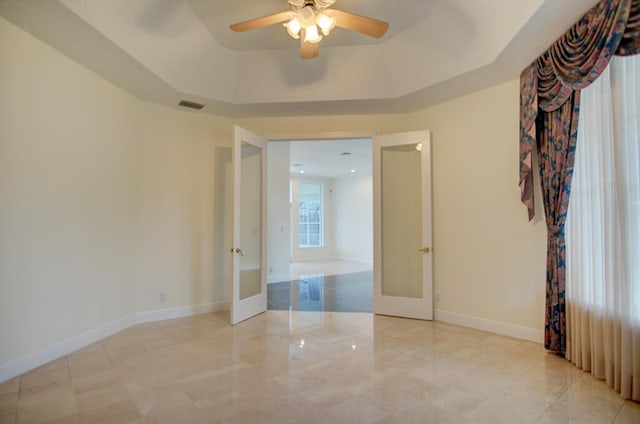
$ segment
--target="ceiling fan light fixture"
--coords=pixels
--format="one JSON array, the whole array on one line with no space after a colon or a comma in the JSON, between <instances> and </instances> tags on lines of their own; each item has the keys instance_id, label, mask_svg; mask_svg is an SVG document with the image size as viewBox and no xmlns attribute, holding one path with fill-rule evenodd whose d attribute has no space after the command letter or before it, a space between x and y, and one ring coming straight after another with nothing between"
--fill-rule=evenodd
<instances>
[{"instance_id":1,"label":"ceiling fan light fixture","mask_svg":"<svg viewBox=\"0 0 640 424\"><path fill-rule=\"evenodd\" d=\"M305 6L297 12L296 17L302 27L307 28L312 27L310 26L315 26L316 16L316 12L312 6Z\"/></svg>"},{"instance_id":2,"label":"ceiling fan light fixture","mask_svg":"<svg viewBox=\"0 0 640 424\"><path fill-rule=\"evenodd\" d=\"M318 32L318 28L315 24L311 26L306 28L304 42L314 44L318 43L322 40L323 36Z\"/></svg>"},{"instance_id":3,"label":"ceiling fan light fixture","mask_svg":"<svg viewBox=\"0 0 640 424\"><path fill-rule=\"evenodd\" d=\"M320 29L322 33L326 36L335 28L336 24L336 18L332 16L331 17L321 12L316 15L316 24Z\"/></svg>"},{"instance_id":4,"label":"ceiling fan light fixture","mask_svg":"<svg viewBox=\"0 0 640 424\"><path fill-rule=\"evenodd\" d=\"M289 35L294 39L299 39L302 27L300 23L297 18L298 17L294 17L292 20L284 24L285 28L286 28Z\"/></svg>"},{"instance_id":5,"label":"ceiling fan light fixture","mask_svg":"<svg viewBox=\"0 0 640 424\"><path fill-rule=\"evenodd\" d=\"M318 44L337 27L360 33L373 38L381 38L386 32L389 26L387 22L335 9L330 8L337 0L287 0L291 10L278 12L270 15L232 24L228 27L235 32L243 32L282 23L290 37L299 41L300 58L305 59L310 59L318 56Z\"/></svg>"}]
</instances>

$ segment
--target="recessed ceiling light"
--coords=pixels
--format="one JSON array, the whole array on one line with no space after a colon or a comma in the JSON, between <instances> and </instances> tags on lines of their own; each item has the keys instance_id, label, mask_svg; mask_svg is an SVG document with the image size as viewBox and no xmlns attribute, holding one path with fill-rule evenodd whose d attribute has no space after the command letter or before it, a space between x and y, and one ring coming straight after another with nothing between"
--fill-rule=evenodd
<instances>
[{"instance_id":1,"label":"recessed ceiling light","mask_svg":"<svg viewBox=\"0 0 640 424\"><path fill-rule=\"evenodd\" d=\"M306 172L304 170L300 170L299 172L300 174L304 174Z\"/></svg>"},{"instance_id":2,"label":"recessed ceiling light","mask_svg":"<svg viewBox=\"0 0 640 424\"><path fill-rule=\"evenodd\" d=\"M350 171L351 173L355 173L356 171L356 169L351 169Z\"/></svg>"}]
</instances>

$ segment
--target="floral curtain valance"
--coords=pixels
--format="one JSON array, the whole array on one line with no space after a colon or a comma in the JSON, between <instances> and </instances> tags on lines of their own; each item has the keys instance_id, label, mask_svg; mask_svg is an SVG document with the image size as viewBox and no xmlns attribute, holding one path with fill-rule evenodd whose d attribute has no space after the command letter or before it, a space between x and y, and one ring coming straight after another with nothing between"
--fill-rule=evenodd
<instances>
[{"instance_id":1,"label":"floral curtain valance","mask_svg":"<svg viewBox=\"0 0 640 424\"><path fill-rule=\"evenodd\" d=\"M613 54L624 55L640 54L640 0L603 0L595 6L545 52L521 73L520 132L520 178L521 200L527 207L530 221L534 216L533 175L532 158L533 147L537 140L536 127L537 111L553 112L565 104L576 90L580 90L590 84L604 71Z\"/></svg>"},{"instance_id":2,"label":"floral curtain valance","mask_svg":"<svg viewBox=\"0 0 640 424\"><path fill-rule=\"evenodd\" d=\"M545 348L563 355L566 349L565 281L566 263L565 226L571 188L575 156L581 90L594 82L607 67L613 55L631 55L640 53L640 0L601 0L545 52L521 73L520 148L520 178L521 198L527 207L530 221L534 216L533 171L532 163L535 144L536 148L547 232L547 271L545 317Z\"/></svg>"},{"instance_id":3,"label":"floral curtain valance","mask_svg":"<svg viewBox=\"0 0 640 424\"><path fill-rule=\"evenodd\" d=\"M623 56L628 56L640 54L640 1L634 0L632 3L629 17L622 40L616 51L616 55Z\"/></svg>"}]
</instances>

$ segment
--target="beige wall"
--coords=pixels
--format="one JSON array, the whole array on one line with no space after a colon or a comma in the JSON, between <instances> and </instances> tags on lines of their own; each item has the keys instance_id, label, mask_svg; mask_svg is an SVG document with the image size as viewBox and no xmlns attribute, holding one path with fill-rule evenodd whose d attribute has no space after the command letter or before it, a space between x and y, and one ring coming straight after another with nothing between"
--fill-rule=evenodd
<instances>
[{"instance_id":1,"label":"beige wall","mask_svg":"<svg viewBox=\"0 0 640 424\"><path fill-rule=\"evenodd\" d=\"M519 86L517 81L505 84L452 100L410 115L408 124L411 129L426 128L432 130L434 234L434 287L436 298L435 310L542 331L544 314L546 230L539 218L533 223L528 223L526 208L519 202L518 173L518 134ZM537 210L537 217L543 216L543 211Z\"/></svg>"},{"instance_id":2,"label":"beige wall","mask_svg":"<svg viewBox=\"0 0 640 424\"><path fill-rule=\"evenodd\" d=\"M137 216L136 235L137 275L136 312L187 305L194 305L211 302L224 302L224 284L221 275L214 267L214 239L221 238L223 229L214 226L213 216L215 212L214 195L215 180L214 165L217 146L227 145L231 136L230 122L226 120L137 101L136 117L138 121L137 140L140 151L137 167L137 187L136 208ZM166 302L160 302L160 292L166 294Z\"/></svg>"},{"instance_id":3,"label":"beige wall","mask_svg":"<svg viewBox=\"0 0 640 424\"><path fill-rule=\"evenodd\" d=\"M135 102L131 97L0 19L0 55L2 62L0 73L0 285L0 365L40 350L131 313L135 303L135 279L136 177L140 149L136 141Z\"/></svg>"},{"instance_id":4,"label":"beige wall","mask_svg":"<svg viewBox=\"0 0 640 424\"><path fill-rule=\"evenodd\" d=\"M306 116L286 117L252 118L236 120L237 124L270 138L284 136L283 139L343 138L368 137L377 134L404 131L407 125L407 116L402 114L389 114L383 115Z\"/></svg>"},{"instance_id":5,"label":"beige wall","mask_svg":"<svg viewBox=\"0 0 640 424\"><path fill-rule=\"evenodd\" d=\"M217 229L213 226L214 202L214 166L216 145L228 145L231 134L231 121L145 103L126 93L0 18L0 208L0 368L49 349L55 354L58 345L139 313L162 309L224 302L224 287L215 274L213 252ZM166 293L166 302L160 302L160 293Z\"/></svg>"},{"instance_id":6,"label":"beige wall","mask_svg":"<svg viewBox=\"0 0 640 424\"><path fill-rule=\"evenodd\" d=\"M268 175L267 198L267 264L267 282L285 281L289 280L289 267L291 255L291 230L289 193L290 189L290 174L289 170L290 156L289 142L270 142L268 146L268 158L267 171Z\"/></svg>"},{"instance_id":7,"label":"beige wall","mask_svg":"<svg viewBox=\"0 0 640 424\"><path fill-rule=\"evenodd\" d=\"M135 314L162 309L222 303L227 299L224 268L225 206L220 201L222 190L232 130L231 120L144 103L126 93L0 18L0 295L0 369L46 350L55 353L58 345ZM538 221L529 225L517 189L517 82L513 82L407 115L383 115L288 117L239 120L239 124L264 135L303 134L370 135L425 128L433 131L435 290L440 299L435 310L540 331L543 325L545 227ZM166 302L160 302L160 293L166 293Z\"/></svg>"},{"instance_id":8,"label":"beige wall","mask_svg":"<svg viewBox=\"0 0 640 424\"><path fill-rule=\"evenodd\" d=\"M333 181L333 209L332 214L334 218L333 235L335 237L336 257L342 259L368 263L373 263L373 184L372 175L339 179Z\"/></svg>"}]
</instances>

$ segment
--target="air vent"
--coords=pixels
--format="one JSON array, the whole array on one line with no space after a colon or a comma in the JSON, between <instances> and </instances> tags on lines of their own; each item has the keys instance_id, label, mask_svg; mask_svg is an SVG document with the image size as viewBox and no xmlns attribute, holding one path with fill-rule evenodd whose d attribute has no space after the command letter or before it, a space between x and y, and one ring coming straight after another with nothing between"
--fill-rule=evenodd
<instances>
[{"instance_id":1,"label":"air vent","mask_svg":"<svg viewBox=\"0 0 640 424\"><path fill-rule=\"evenodd\" d=\"M205 105L189 101L185 100L181 100L178 105L184 107L196 110L200 110L204 108Z\"/></svg>"}]
</instances>

